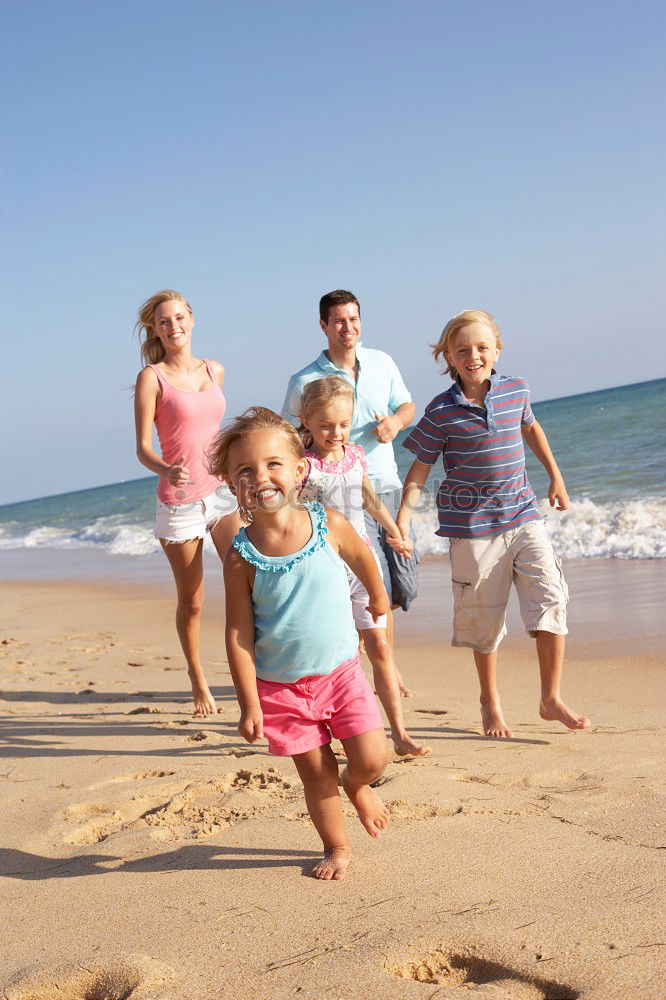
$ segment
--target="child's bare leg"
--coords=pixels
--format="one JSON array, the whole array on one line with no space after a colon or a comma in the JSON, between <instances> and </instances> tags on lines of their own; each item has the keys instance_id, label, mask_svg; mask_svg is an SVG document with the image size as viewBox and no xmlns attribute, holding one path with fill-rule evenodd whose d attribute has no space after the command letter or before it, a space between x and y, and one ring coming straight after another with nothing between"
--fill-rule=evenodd
<instances>
[{"instance_id":1,"label":"child's bare leg","mask_svg":"<svg viewBox=\"0 0 666 1000\"><path fill-rule=\"evenodd\" d=\"M542 718L549 721L558 721L570 729L584 729L590 726L590 721L587 717L577 714L566 706L560 697L560 686L564 660L565 636L539 630L536 633L536 642L541 680L541 696L539 713Z\"/></svg>"},{"instance_id":2,"label":"child's bare leg","mask_svg":"<svg viewBox=\"0 0 666 1000\"><path fill-rule=\"evenodd\" d=\"M324 858L312 868L313 877L324 880L343 880L350 860L350 847L346 832L338 782L338 764L329 744L292 757L303 783L306 802L309 814L324 846Z\"/></svg>"},{"instance_id":3,"label":"child's bare leg","mask_svg":"<svg viewBox=\"0 0 666 1000\"><path fill-rule=\"evenodd\" d=\"M365 629L360 632L364 640L365 649L372 665L375 689L389 721L393 743L397 754L420 756L428 754L430 750L418 744L410 737L405 729L401 695L398 680L398 674L391 647L388 641L386 629Z\"/></svg>"},{"instance_id":4,"label":"child's bare leg","mask_svg":"<svg viewBox=\"0 0 666 1000\"><path fill-rule=\"evenodd\" d=\"M354 806L365 829L374 838L378 837L389 821L390 815L388 810L370 786L384 771L388 761L387 744L383 729L378 729L359 735L341 740L348 762L342 773L341 780L346 793Z\"/></svg>"},{"instance_id":5,"label":"child's bare leg","mask_svg":"<svg viewBox=\"0 0 666 1000\"><path fill-rule=\"evenodd\" d=\"M496 684L497 654L496 650L490 653L482 653L474 650L474 657L480 684L480 698L483 729L486 736L500 738L511 738L512 734L504 719Z\"/></svg>"},{"instance_id":6,"label":"child's bare leg","mask_svg":"<svg viewBox=\"0 0 666 1000\"><path fill-rule=\"evenodd\" d=\"M398 605L394 605L387 615L387 628L386 630L387 640L392 651L394 645L394 622L393 609L398 607ZM412 691L407 687L397 666L394 663L394 668L396 673L400 695L404 698L412 697Z\"/></svg>"}]
</instances>

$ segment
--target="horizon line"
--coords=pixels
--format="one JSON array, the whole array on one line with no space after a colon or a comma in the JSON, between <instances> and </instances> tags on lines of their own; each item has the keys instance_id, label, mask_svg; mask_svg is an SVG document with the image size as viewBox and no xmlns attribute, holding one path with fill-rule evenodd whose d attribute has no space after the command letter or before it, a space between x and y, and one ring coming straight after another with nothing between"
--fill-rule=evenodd
<instances>
[{"instance_id":1,"label":"horizon line","mask_svg":"<svg viewBox=\"0 0 666 1000\"><path fill-rule=\"evenodd\" d=\"M123 484L131 484L152 478L159 479L157 475L152 474L129 479L123 479L62 492L32 497L0 503L0 511L7 507L43 500L49 500L58 497L64 497L78 493L95 491ZM538 406L545 403L553 403L568 399L580 398L611 391L630 388L641 385L648 385L654 382L666 380L666 375L652 379L628 383L557 397L552 397L547 399L533 400L532 405Z\"/></svg>"}]
</instances>

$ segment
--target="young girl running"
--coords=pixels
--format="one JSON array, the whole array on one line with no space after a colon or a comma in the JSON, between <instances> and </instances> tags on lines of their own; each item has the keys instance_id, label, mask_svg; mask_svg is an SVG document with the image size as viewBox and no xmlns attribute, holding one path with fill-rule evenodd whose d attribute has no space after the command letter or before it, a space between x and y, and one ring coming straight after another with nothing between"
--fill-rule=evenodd
<instances>
[{"instance_id":1,"label":"young girl running","mask_svg":"<svg viewBox=\"0 0 666 1000\"><path fill-rule=\"evenodd\" d=\"M166 289L153 294L140 308L136 328L143 337L141 353L145 366L138 375L134 400L136 429L137 456L143 465L158 476L155 533L169 561L177 589L176 627L187 664L196 715L210 715L218 710L207 683L199 653L200 616L203 603L204 588L202 551L204 535L209 531L218 554L223 558L240 524L235 501L225 484L211 475L206 466L206 451L219 428L226 406L223 392L224 368L219 362L193 357L191 344L194 321L191 306L178 291ZM153 424L157 429L162 455L157 454L153 446Z\"/></svg>"},{"instance_id":2,"label":"young girl running","mask_svg":"<svg viewBox=\"0 0 666 1000\"><path fill-rule=\"evenodd\" d=\"M306 384L301 398L299 412L301 426L299 431L306 448L307 472L300 494L300 501L318 501L345 515L369 549L381 569L370 540L366 534L363 511L367 510L386 531L388 544L401 554L409 556L413 547L408 535L403 539L393 519L374 491L368 477L364 449L349 442L354 403L354 388L341 376L331 375ZM414 742L405 730L400 687L400 676L395 664L391 644L387 636L387 616L374 620L368 609L368 594L360 580L348 570L353 617L371 663L376 691L388 718L395 751L400 755L426 755L430 751Z\"/></svg>"},{"instance_id":3,"label":"young girl running","mask_svg":"<svg viewBox=\"0 0 666 1000\"><path fill-rule=\"evenodd\" d=\"M389 600L372 556L344 516L317 503L301 505L296 492L306 470L303 445L294 427L267 408L254 407L220 432L209 455L212 473L225 477L249 526L239 531L224 561L227 653L241 712L238 731L251 744L266 735L271 753L292 757L302 780L309 814L324 844L324 857L311 871L316 878L341 880L351 857L338 785L338 764L330 746L331 735L341 740L348 761L340 780L367 833L377 838L389 821L389 812L369 785L381 775L387 763L387 745L376 701L360 665L344 560L368 589L370 614L377 619L389 609Z\"/></svg>"}]
</instances>

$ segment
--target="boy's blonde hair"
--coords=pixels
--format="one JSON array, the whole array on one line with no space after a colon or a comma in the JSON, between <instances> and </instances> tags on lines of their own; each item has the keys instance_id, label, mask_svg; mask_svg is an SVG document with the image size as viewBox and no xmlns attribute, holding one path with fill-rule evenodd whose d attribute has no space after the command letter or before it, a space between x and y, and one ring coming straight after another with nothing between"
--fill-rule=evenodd
<instances>
[{"instance_id":1,"label":"boy's blonde hair","mask_svg":"<svg viewBox=\"0 0 666 1000\"><path fill-rule=\"evenodd\" d=\"M304 458L304 447L297 431L293 426L272 410L259 406L252 406L241 415L236 417L218 432L207 452L207 462L210 473L216 477L228 480L229 474L229 453L231 445L257 431L275 431L283 434L295 456L299 460Z\"/></svg>"},{"instance_id":2,"label":"boy's blonde hair","mask_svg":"<svg viewBox=\"0 0 666 1000\"><path fill-rule=\"evenodd\" d=\"M186 298L178 292L172 289L163 289L150 296L140 307L138 313L138 319L134 329L140 340L143 333L146 337L141 344L141 354L143 361L147 364L156 364L164 359L166 352L156 333L154 323L154 314L157 307L165 302L172 301L181 301L189 312L190 316L193 316L192 309Z\"/></svg>"},{"instance_id":3,"label":"boy's blonde hair","mask_svg":"<svg viewBox=\"0 0 666 1000\"><path fill-rule=\"evenodd\" d=\"M312 448L314 438L304 423L310 421L316 413L338 398L345 398L351 402L353 413L354 399L354 390L350 383L342 377L337 375L330 375L310 382L304 387L299 406L299 414L300 424L298 431L305 448Z\"/></svg>"},{"instance_id":4,"label":"boy's blonde hair","mask_svg":"<svg viewBox=\"0 0 666 1000\"><path fill-rule=\"evenodd\" d=\"M500 331L492 315L484 311L476 309L470 309L462 312L453 317L446 325L437 343L431 346L435 361L439 363L443 359L446 364L443 373L449 373L454 380L458 378L458 373L454 366L449 362L447 355L452 353L456 337L464 327L475 322L483 323L490 328L496 338L498 350L502 347Z\"/></svg>"}]
</instances>

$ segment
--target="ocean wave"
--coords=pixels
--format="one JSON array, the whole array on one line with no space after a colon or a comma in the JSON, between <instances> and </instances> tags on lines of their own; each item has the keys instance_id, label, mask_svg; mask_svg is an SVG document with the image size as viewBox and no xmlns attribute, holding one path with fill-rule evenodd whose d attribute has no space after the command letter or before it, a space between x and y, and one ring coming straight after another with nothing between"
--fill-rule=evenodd
<instances>
[{"instance_id":1,"label":"ocean wave","mask_svg":"<svg viewBox=\"0 0 666 1000\"><path fill-rule=\"evenodd\" d=\"M556 552L567 558L598 557L632 559L666 558L666 498L654 497L646 499L612 503L596 504L589 499L573 501L565 512L553 511L545 500L540 505L548 533ZM448 551L448 541L435 535L437 524L435 505L415 515L413 520L419 551L425 555L439 555Z\"/></svg>"},{"instance_id":2,"label":"ocean wave","mask_svg":"<svg viewBox=\"0 0 666 1000\"><path fill-rule=\"evenodd\" d=\"M122 523L122 515L115 515L110 517L100 518L89 525L76 529L49 526L31 527L20 530L13 524L10 529L6 524L0 535L0 549L33 548L65 549L100 549L114 555L140 556L149 554L159 549L159 544L153 535L152 528L141 525Z\"/></svg>"},{"instance_id":3,"label":"ocean wave","mask_svg":"<svg viewBox=\"0 0 666 1000\"><path fill-rule=\"evenodd\" d=\"M651 497L646 499L600 504L587 499L572 501L566 512L552 511L546 501L542 501L541 508L549 535L557 552L566 558L603 557L630 559L666 558L666 498ZM152 524L127 523L121 513L96 519L91 524L75 528L49 525L29 526L7 521L0 529L0 549L97 549L113 554L132 557L148 555L159 550L159 544L153 535ZM434 503L430 502L425 510L415 513L413 520L419 550L422 555L441 555L448 552L448 540L436 535L437 521ZM204 548L213 550L208 536Z\"/></svg>"}]
</instances>

